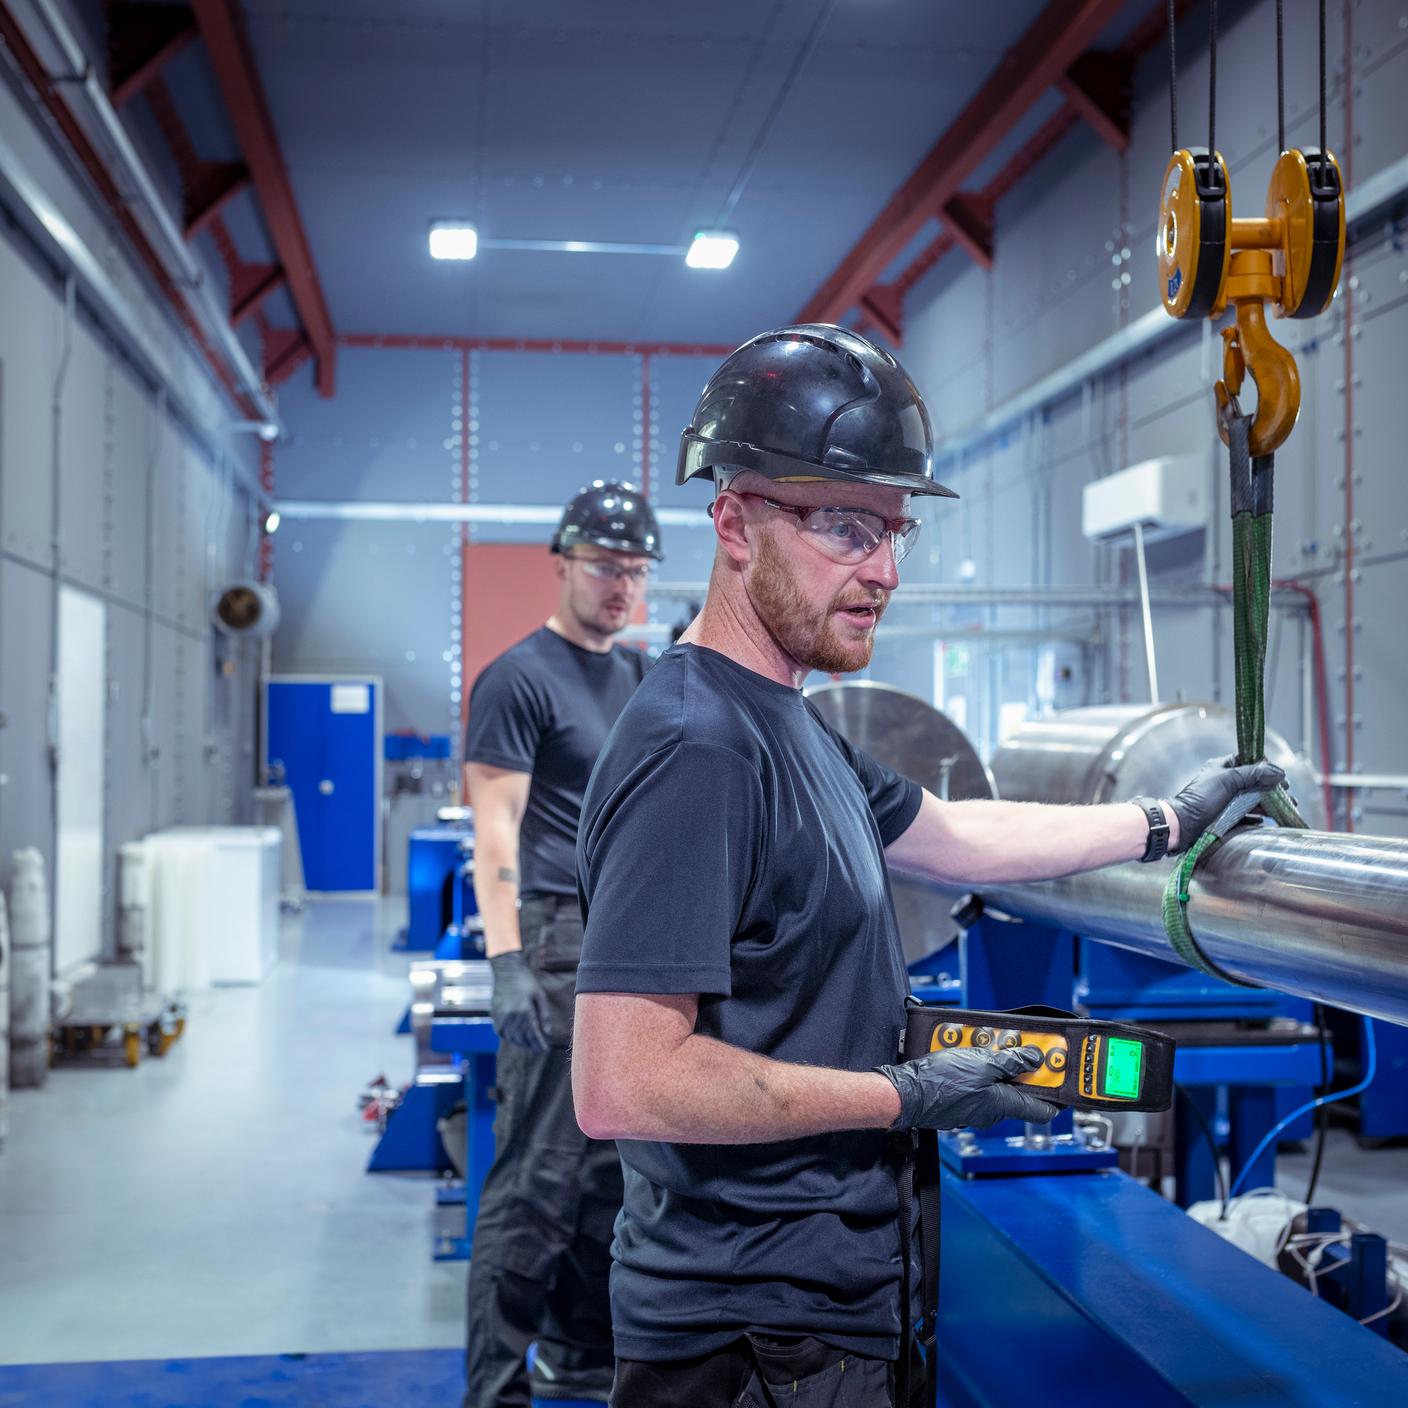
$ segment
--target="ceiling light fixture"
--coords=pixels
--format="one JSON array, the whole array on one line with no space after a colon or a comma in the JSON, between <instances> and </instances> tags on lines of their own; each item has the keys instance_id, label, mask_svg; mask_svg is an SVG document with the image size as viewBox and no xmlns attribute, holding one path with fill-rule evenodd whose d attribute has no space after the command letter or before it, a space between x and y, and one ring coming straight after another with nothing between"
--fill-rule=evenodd
<instances>
[{"instance_id":1,"label":"ceiling light fixture","mask_svg":"<svg viewBox=\"0 0 1408 1408\"><path fill-rule=\"evenodd\" d=\"M724 269L730 266L739 248L739 238L735 232L724 230L701 230L696 232L686 255L686 262L689 267L707 269Z\"/></svg>"},{"instance_id":2,"label":"ceiling light fixture","mask_svg":"<svg viewBox=\"0 0 1408 1408\"><path fill-rule=\"evenodd\" d=\"M271 510L264 519L263 530L266 535L271 535L275 533L280 525L281 520L281 516L278 510Z\"/></svg>"},{"instance_id":3,"label":"ceiling light fixture","mask_svg":"<svg viewBox=\"0 0 1408 1408\"><path fill-rule=\"evenodd\" d=\"M432 258L439 260L472 260L476 255L478 247L478 232L474 225L462 220L432 220L429 231L429 251Z\"/></svg>"}]
</instances>

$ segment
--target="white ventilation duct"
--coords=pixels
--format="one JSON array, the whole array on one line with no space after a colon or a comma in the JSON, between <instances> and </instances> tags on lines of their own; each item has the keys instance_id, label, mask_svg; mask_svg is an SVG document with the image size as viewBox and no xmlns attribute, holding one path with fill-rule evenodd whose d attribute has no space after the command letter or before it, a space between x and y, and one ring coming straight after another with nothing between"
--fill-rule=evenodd
<instances>
[{"instance_id":1,"label":"white ventilation duct","mask_svg":"<svg viewBox=\"0 0 1408 1408\"><path fill-rule=\"evenodd\" d=\"M211 601L211 619L214 626L224 634L237 638L262 639L272 635L280 622L280 609L277 595L272 585L251 580L242 580L230 584L213 595Z\"/></svg>"},{"instance_id":2,"label":"white ventilation duct","mask_svg":"<svg viewBox=\"0 0 1408 1408\"><path fill-rule=\"evenodd\" d=\"M15 1089L42 1086L48 1078L51 964L49 911L47 903L44 858L36 848L25 848L14 853L9 901L11 922L10 1031L11 1084Z\"/></svg>"}]
</instances>

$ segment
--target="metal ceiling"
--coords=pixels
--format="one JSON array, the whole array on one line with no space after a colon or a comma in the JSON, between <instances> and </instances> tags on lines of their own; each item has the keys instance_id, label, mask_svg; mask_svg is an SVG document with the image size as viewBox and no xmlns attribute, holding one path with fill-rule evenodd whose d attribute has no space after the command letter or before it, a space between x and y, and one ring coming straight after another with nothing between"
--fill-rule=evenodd
<instances>
[{"instance_id":1,"label":"metal ceiling","mask_svg":"<svg viewBox=\"0 0 1408 1408\"><path fill-rule=\"evenodd\" d=\"M859 319L899 342L905 292L950 248L990 263L995 202L1080 121L1119 146L1121 91L1135 57L1162 32L1162 4L1131 0L1007 0L991 7L917 0L719 0L695 6L649 0L183 0L75 0L106 66L107 95L150 160L189 242L223 278L231 320L274 384L312 358L320 391L331 393L338 340L415 337L732 345L761 327L806 316ZM431 219L466 216L489 238L685 244L695 229L713 224L747 175L729 219L743 246L728 271L689 270L679 257L487 249L472 263L436 263L425 249ZM53 76L46 101L61 102L61 76Z\"/></svg>"},{"instance_id":2,"label":"metal ceiling","mask_svg":"<svg viewBox=\"0 0 1408 1408\"><path fill-rule=\"evenodd\" d=\"M718 0L695 6L641 0L383 4L374 0L245 0L248 35L334 323L340 332L731 342L794 316L1043 6L1035 0L983 7L918 0L841 0L783 108L731 220L744 242L733 269L713 275L661 257L487 251L470 265L434 264L425 253L426 224L436 216L467 215L491 236L680 243L716 217L824 0ZM208 56L197 46L173 63L173 88L209 89Z\"/></svg>"}]
</instances>

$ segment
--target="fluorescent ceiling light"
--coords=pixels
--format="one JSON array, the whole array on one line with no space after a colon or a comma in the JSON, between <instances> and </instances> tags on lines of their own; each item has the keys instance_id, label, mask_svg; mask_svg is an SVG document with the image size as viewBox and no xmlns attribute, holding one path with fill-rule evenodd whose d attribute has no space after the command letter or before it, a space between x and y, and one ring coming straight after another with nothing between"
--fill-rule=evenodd
<instances>
[{"instance_id":1,"label":"fluorescent ceiling light","mask_svg":"<svg viewBox=\"0 0 1408 1408\"><path fill-rule=\"evenodd\" d=\"M478 235L475 226L464 221L450 220L438 220L431 223L429 234L429 251L432 257L439 260L470 260L475 257L478 245Z\"/></svg>"},{"instance_id":2,"label":"fluorescent ceiling light","mask_svg":"<svg viewBox=\"0 0 1408 1408\"><path fill-rule=\"evenodd\" d=\"M729 267L739 249L739 238L734 232L721 230L702 230L695 233L693 240L686 254L686 264L694 268L721 269Z\"/></svg>"}]
</instances>

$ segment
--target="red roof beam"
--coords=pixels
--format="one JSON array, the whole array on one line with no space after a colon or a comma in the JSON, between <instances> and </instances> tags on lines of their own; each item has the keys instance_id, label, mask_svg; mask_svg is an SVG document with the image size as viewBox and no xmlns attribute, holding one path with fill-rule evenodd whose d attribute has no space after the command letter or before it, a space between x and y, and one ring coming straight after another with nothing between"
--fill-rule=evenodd
<instances>
[{"instance_id":1,"label":"red roof beam","mask_svg":"<svg viewBox=\"0 0 1408 1408\"><path fill-rule=\"evenodd\" d=\"M232 273L231 286L231 325L237 327L255 313L267 297L285 285L283 271L275 265L241 263Z\"/></svg>"},{"instance_id":2,"label":"red roof beam","mask_svg":"<svg viewBox=\"0 0 1408 1408\"><path fill-rule=\"evenodd\" d=\"M178 54L196 38L198 33L194 17L187 6L144 3L121 3L117 0L107 0L108 26L107 34L109 95L114 106L120 108L144 90Z\"/></svg>"},{"instance_id":3,"label":"red roof beam","mask_svg":"<svg viewBox=\"0 0 1408 1408\"><path fill-rule=\"evenodd\" d=\"M321 395L330 396L334 390L336 338L256 68L232 0L193 0L193 9L248 169L293 303L316 363L316 383Z\"/></svg>"},{"instance_id":4,"label":"red roof beam","mask_svg":"<svg viewBox=\"0 0 1408 1408\"><path fill-rule=\"evenodd\" d=\"M1044 92L1056 83L1121 10L1124 0L1052 0L1002 60L967 106L881 212L799 316L799 321L837 321L874 284L930 218L936 215Z\"/></svg>"},{"instance_id":5,"label":"red roof beam","mask_svg":"<svg viewBox=\"0 0 1408 1408\"><path fill-rule=\"evenodd\" d=\"M1117 152L1123 153L1129 145L1132 83L1135 58L1132 53L1121 51L1090 51L1080 57L1060 80L1058 87L1071 106L1105 143Z\"/></svg>"},{"instance_id":6,"label":"red roof beam","mask_svg":"<svg viewBox=\"0 0 1408 1408\"><path fill-rule=\"evenodd\" d=\"M994 220L994 202L984 194L959 193L946 202L942 211L943 222L951 233L957 246L961 248L982 268L990 270L993 260Z\"/></svg>"}]
</instances>

